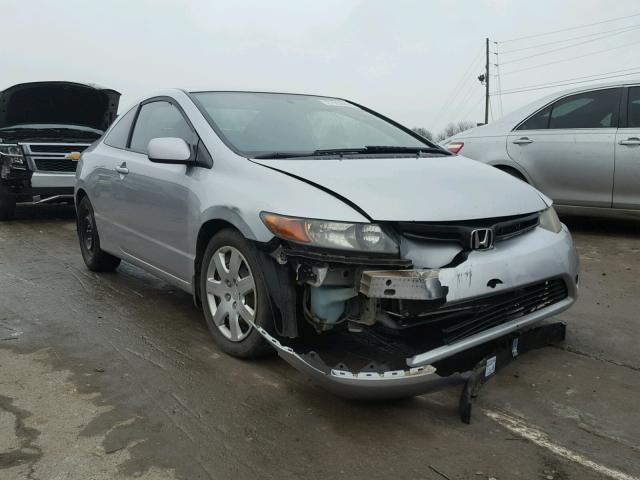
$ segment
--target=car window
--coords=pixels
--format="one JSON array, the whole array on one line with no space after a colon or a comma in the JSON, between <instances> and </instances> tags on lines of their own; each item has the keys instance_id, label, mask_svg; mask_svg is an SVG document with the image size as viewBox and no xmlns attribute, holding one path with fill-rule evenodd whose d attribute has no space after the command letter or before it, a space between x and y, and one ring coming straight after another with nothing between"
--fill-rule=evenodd
<instances>
[{"instance_id":1,"label":"car window","mask_svg":"<svg viewBox=\"0 0 640 480\"><path fill-rule=\"evenodd\" d=\"M105 138L104 143L110 146L118 148L125 149L129 135L130 130L137 110L137 106L130 110L123 116L115 121L117 122Z\"/></svg>"},{"instance_id":2,"label":"car window","mask_svg":"<svg viewBox=\"0 0 640 480\"><path fill-rule=\"evenodd\" d=\"M576 94L562 99L553 104L549 124L549 129L595 128L608 128L617 127L619 103L619 89L614 88Z\"/></svg>"},{"instance_id":3,"label":"car window","mask_svg":"<svg viewBox=\"0 0 640 480\"><path fill-rule=\"evenodd\" d=\"M528 119L519 126L516 130L531 130L544 129L548 128L550 111L551 111L551 106L545 108Z\"/></svg>"},{"instance_id":4,"label":"car window","mask_svg":"<svg viewBox=\"0 0 640 480\"><path fill-rule=\"evenodd\" d=\"M195 145L195 134L178 109L170 103L165 101L156 101L150 103L144 104L141 108L136 122L131 140L130 148L137 152L146 153L149 141L154 138L167 137L175 137L184 139L190 145Z\"/></svg>"},{"instance_id":5,"label":"car window","mask_svg":"<svg viewBox=\"0 0 640 480\"><path fill-rule=\"evenodd\" d=\"M640 128L640 87L633 87L629 89L628 112L628 128Z\"/></svg>"}]
</instances>

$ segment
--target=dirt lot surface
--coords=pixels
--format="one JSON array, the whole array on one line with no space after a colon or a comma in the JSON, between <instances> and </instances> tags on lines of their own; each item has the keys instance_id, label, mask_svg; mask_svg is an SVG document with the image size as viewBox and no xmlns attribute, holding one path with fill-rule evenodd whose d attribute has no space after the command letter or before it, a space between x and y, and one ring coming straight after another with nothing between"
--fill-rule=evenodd
<instances>
[{"instance_id":1,"label":"dirt lot surface","mask_svg":"<svg viewBox=\"0 0 640 480\"><path fill-rule=\"evenodd\" d=\"M72 209L22 209L18 220L0 224L0 478L5 479L254 479L258 478L377 479L640 479L640 222L564 219L573 231L582 262L581 297L575 307L558 317L569 324L566 344L529 353L502 370L480 393L471 426L462 424L457 415L458 389L401 401L374 403L344 401L320 390L277 357L253 363L233 359L221 353L211 341L202 316L188 296L136 268L123 264L116 273L98 275L85 270L76 241Z\"/></svg>"}]
</instances>

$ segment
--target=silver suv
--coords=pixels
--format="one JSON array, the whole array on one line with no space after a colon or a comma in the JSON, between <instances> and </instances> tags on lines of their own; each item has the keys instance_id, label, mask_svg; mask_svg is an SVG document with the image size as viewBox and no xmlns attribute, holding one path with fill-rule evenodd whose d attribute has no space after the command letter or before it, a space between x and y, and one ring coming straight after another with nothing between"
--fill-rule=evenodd
<instances>
[{"instance_id":1,"label":"silver suv","mask_svg":"<svg viewBox=\"0 0 640 480\"><path fill-rule=\"evenodd\" d=\"M357 396L398 396L423 392L464 378L447 360L508 338L513 356L518 354L520 335L538 322L569 307L576 300L578 261L568 229L560 223L548 199L530 186L486 165L453 155L376 112L346 100L318 96L245 92L190 92L169 89L134 106L99 141L83 152L78 168L75 191L81 252L89 270L113 271L124 259L187 291L202 308L214 340L231 356L254 357L276 349L285 360L339 394ZM495 369L495 357L488 357L487 375Z\"/></svg>"}]
</instances>

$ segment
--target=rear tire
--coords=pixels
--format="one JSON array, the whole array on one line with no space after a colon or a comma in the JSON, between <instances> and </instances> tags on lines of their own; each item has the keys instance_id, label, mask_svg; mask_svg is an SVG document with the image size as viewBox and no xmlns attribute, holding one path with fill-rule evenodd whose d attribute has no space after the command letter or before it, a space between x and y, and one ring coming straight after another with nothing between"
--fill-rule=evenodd
<instances>
[{"instance_id":1,"label":"rear tire","mask_svg":"<svg viewBox=\"0 0 640 480\"><path fill-rule=\"evenodd\" d=\"M82 256L86 265L91 271L100 272L109 272L115 270L119 265L122 260L100 249L100 241L94 215L93 209L88 197L83 197L79 204L77 211L77 228Z\"/></svg>"},{"instance_id":2,"label":"rear tire","mask_svg":"<svg viewBox=\"0 0 640 480\"><path fill-rule=\"evenodd\" d=\"M243 319L249 318L254 324L272 332L273 321L267 290L255 249L239 232L229 229L218 232L210 241L203 255L200 278L200 290L203 310L208 327L215 341L223 351L233 356L241 358L254 358L270 354L274 351L260 333Z\"/></svg>"},{"instance_id":3,"label":"rear tire","mask_svg":"<svg viewBox=\"0 0 640 480\"><path fill-rule=\"evenodd\" d=\"M15 215L16 205L16 201L14 196L10 194L6 186L0 184L0 221L5 221L12 220Z\"/></svg>"}]
</instances>

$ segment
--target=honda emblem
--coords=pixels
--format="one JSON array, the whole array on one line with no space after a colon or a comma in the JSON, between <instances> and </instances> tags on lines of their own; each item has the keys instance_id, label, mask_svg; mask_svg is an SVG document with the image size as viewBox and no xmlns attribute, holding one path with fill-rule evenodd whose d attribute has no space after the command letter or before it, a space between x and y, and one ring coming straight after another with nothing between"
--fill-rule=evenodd
<instances>
[{"instance_id":1,"label":"honda emblem","mask_svg":"<svg viewBox=\"0 0 640 480\"><path fill-rule=\"evenodd\" d=\"M494 243L494 233L492 229L488 228L482 229L476 229L471 232L471 248L474 250L486 250L492 248Z\"/></svg>"}]
</instances>

